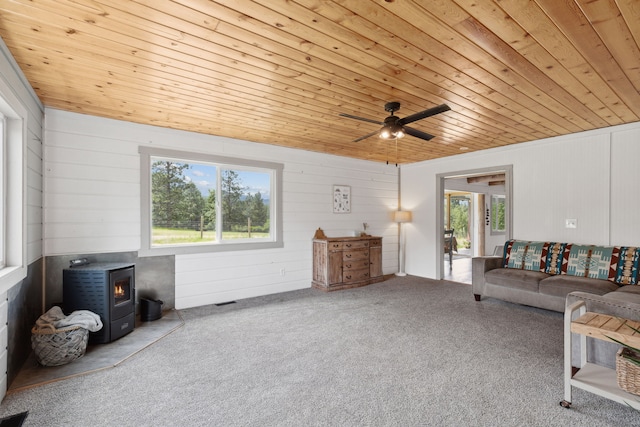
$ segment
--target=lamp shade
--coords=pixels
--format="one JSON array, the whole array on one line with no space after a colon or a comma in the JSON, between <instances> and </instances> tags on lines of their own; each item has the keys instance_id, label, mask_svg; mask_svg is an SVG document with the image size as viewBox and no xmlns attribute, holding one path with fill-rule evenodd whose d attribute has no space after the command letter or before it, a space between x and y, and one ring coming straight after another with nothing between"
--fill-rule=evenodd
<instances>
[{"instance_id":1,"label":"lamp shade","mask_svg":"<svg viewBox=\"0 0 640 427\"><path fill-rule=\"evenodd\" d=\"M412 218L412 215L411 211L395 211L394 214L394 221L400 223L411 222Z\"/></svg>"}]
</instances>

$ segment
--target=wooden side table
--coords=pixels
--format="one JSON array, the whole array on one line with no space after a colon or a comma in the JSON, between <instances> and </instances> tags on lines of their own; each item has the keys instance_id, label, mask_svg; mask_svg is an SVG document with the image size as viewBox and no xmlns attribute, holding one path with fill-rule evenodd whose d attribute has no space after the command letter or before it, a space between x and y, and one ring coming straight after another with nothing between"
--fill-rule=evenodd
<instances>
[{"instance_id":1,"label":"wooden side table","mask_svg":"<svg viewBox=\"0 0 640 427\"><path fill-rule=\"evenodd\" d=\"M640 397L622 390L617 383L615 370L587 362L587 355L586 338L589 337L614 342L607 337L612 338L640 349L640 335L631 328L640 328L640 322L630 320L608 315L590 312L586 312L585 302L579 301L566 308L564 320L564 400L560 402L562 407L570 408L572 400L572 386L579 388L640 410ZM580 344L580 363L579 370L575 373L572 365L572 333L579 334Z\"/></svg>"}]
</instances>

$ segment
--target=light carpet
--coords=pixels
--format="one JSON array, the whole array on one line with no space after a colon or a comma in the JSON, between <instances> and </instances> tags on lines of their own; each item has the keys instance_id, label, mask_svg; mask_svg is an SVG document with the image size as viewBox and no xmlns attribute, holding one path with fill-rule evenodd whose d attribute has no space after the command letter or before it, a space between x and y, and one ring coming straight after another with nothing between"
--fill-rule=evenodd
<instances>
[{"instance_id":1,"label":"light carpet","mask_svg":"<svg viewBox=\"0 0 640 427\"><path fill-rule=\"evenodd\" d=\"M472 426L640 426L640 414L630 408L581 390L575 390L571 410L558 406L563 396L563 314L488 299L476 303L469 285L406 276L361 288L329 293L308 289L246 300L224 306L207 306L181 311L186 325L115 367L7 395L0 407L0 417L29 410L25 426Z\"/></svg>"}]
</instances>

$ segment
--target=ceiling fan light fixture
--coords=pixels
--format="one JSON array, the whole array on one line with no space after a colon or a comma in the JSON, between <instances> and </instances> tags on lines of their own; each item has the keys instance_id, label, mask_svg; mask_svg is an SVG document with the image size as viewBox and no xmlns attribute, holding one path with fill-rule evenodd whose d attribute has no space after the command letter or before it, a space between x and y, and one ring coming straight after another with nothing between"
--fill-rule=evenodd
<instances>
[{"instance_id":1,"label":"ceiling fan light fixture","mask_svg":"<svg viewBox=\"0 0 640 427\"><path fill-rule=\"evenodd\" d=\"M379 136L382 139L396 139L403 138L405 135L404 129L399 125L392 125L388 126L384 126L381 130Z\"/></svg>"},{"instance_id":2,"label":"ceiling fan light fixture","mask_svg":"<svg viewBox=\"0 0 640 427\"><path fill-rule=\"evenodd\" d=\"M396 122L397 117L393 116L386 120L384 125L381 129L379 136L382 139L395 139L404 138L405 134L403 126ZM396 119L394 120L388 120L390 119Z\"/></svg>"}]
</instances>

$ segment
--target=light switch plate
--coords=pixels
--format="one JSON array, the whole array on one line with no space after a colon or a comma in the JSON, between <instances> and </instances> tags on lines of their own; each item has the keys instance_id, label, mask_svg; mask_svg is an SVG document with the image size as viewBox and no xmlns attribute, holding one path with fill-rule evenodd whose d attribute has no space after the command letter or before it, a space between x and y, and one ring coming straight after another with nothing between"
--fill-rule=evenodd
<instances>
[{"instance_id":1,"label":"light switch plate","mask_svg":"<svg viewBox=\"0 0 640 427\"><path fill-rule=\"evenodd\" d=\"M573 228L573 229L577 228L577 219L573 218L574 219L566 219L565 222L565 227L568 228Z\"/></svg>"}]
</instances>

